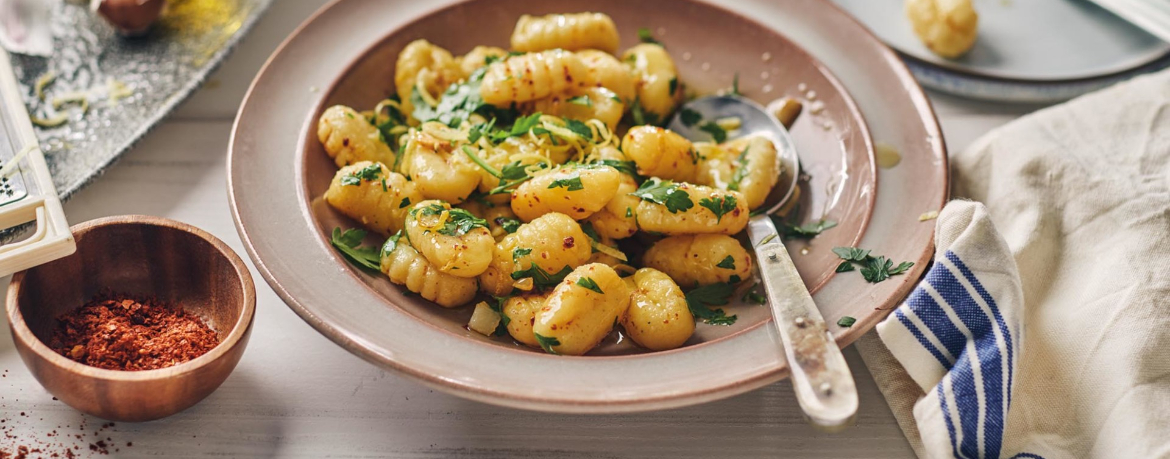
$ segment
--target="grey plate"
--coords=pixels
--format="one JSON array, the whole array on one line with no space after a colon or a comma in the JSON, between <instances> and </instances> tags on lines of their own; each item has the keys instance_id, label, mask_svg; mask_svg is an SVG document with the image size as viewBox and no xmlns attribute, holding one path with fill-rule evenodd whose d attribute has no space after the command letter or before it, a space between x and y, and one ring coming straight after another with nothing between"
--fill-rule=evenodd
<instances>
[{"instance_id":1,"label":"grey plate","mask_svg":"<svg viewBox=\"0 0 1170 459\"><path fill-rule=\"evenodd\" d=\"M930 52L914 34L903 8L904 0L834 0L841 6L859 19L888 44L906 55L949 71L987 78L1018 80L1022 82L1059 82L1103 77L1135 69L1149 64L1170 53L1170 46L1109 12L1085 0L972 0L980 16L978 40L970 52L956 60L944 59Z\"/></svg>"},{"instance_id":2,"label":"grey plate","mask_svg":"<svg viewBox=\"0 0 1170 459\"><path fill-rule=\"evenodd\" d=\"M60 197L66 198L97 176L196 89L252 26L271 2L267 0L172 0L166 14L147 36L134 39L120 38L104 20L83 6L61 1L53 11L52 26L55 54L50 58L13 55L13 66L29 111L34 117L47 118L53 111L51 98L75 91L92 92L89 110L84 115L78 105L65 105L60 110L69 113L69 121L58 127L37 129L37 135ZM133 94L112 104L106 98L109 79L121 82L133 90ZM46 88L46 100L35 97L34 87L38 78L50 71L56 72L57 79Z\"/></svg>"}]
</instances>

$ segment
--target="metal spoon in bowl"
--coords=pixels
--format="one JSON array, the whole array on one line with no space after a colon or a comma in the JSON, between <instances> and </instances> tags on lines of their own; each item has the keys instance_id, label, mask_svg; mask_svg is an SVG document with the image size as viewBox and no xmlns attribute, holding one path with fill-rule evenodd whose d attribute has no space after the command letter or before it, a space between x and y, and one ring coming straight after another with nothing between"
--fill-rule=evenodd
<instances>
[{"instance_id":1,"label":"metal spoon in bowl","mask_svg":"<svg viewBox=\"0 0 1170 459\"><path fill-rule=\"evenodd\" d=\"M782 207L791 197L796 186L799 161L794 144L786 128L756 102L737 96L714 96L696 99L685 104L669 125L670 129L691 140L709 140L711 136L698 128L699 122L687 127L680 116L684 110L697 111L705 122L734 116L740 120L739 130L744 136L761 135L769 137L776 146L782 165L782 176L762 207L765 211L750 218L748 235L755 252L772 313L791 371L791 379L800 406L812 424L823 429L836 430L848 426L854 418L858 405L858 398L854 381L842 354L787 251L769 215Z\"/></svg>"}]
</instances>

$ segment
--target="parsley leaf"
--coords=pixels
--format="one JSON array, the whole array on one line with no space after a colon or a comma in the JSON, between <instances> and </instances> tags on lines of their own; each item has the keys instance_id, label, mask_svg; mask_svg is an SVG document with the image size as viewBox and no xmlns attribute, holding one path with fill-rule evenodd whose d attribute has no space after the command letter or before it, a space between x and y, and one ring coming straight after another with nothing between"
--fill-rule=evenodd
<instances>
[{"instance_id":1,"label":"parsley leaf","mask_svg":"<svg viewBox=\"0 0 1170 459\"><path fill-rule=\"evenodd\" d=\"M493 334L497 336L504 336L508 333L507 328L511 320L504 311L504 306L509 297L500 297L492 296L493 301L488 302L489 307L500 316L500 322Z\"/></svg>"},{"instance_id":2,"label":"parsley leaf","mask_svg":"<svg viewBox=\"0 0 1170 459\"><path fill-rule=\"evenodd\" d=\"M692 127L698 123L702 120L702 115L698 112L689 108L682 108L679 114L680 120L684 125L688 127Z\"/></svg>"},{"instance_id":3,"label":"parsley leaf","mask_svg":"<svg viewBox=\"0 0 1170 459\"><path fill-rule=\"evenodd\" d=\"M598 285L592 278L588 277L581 277L577 280L576 285L596 292L600 294L605 294Z\"/></svg>"},{"instance_id":4,"label":"parsley leaf","mask_svg":"<svg viewBox=\"0 0 1170 459\"><path fill-rule=\"evenodd\" d=\"M735 270L735 262L733 255L728 255L715 266L719 268L731 270Z\"/></svg>"},{"instance_id":5,"label":"parsley leaf","mask_svg":"<svg viewBox=\"0 0 1170 459\"><path fill-rule=\"evenodd\" d=\"M657 114L652 112L647 112L642 105L639 97L635 97L634 101L630 103L629 112L630 120L634 126L641 125L659 125L661 120Z\"/></svg>"},{"instance_id":6,"label":"parsley leaf","mask_svg":"<svg viewBox=\"0 0 1170 459\"><path fill-rule=\"evenodd\" d=\"M591 222L587 221L583 221L579 224L582 230L588 237L594 241L600 242L601 238L593 226Z\"/></svg>"},{"instance_id":7,"label":"parsley leaf","mask_svg":"<svg viewBox=\"0 0 1170 459\"><path fill-rule=\"evenodd\" d=\"M561 345L558 339L554 337L546 337L536 333L533 334L537 342L544 351L551 354L557 355L556 351L552 349L553 346L557 346Z\"/></svg>"},{"instance_id":8,"label":"parsley leaf","mask_svg":"<svg viewBox=\"0 0 1170 459\"><path fill-rule=\"evenodd\" d=\"M500 217L496 219L496 223L500 225L506 232L510 234L516 232L521 224L519 220L514 218L506 217Z\"/></svg>"},{"instance_id":9,"label":"parsley leaf","mask_svg":"<svg viewBox=\"0 0 1170 459\"><path fill-rule=\"evenodd\" d=\"M574 173L571 175L564 178L554 180L547 188L552 189L560 187L566 188L569 191L574 191L583 190L584 186L578 173Z\"/></svg>"},{"instance_id":10,"label":"parsley leaf","mask_svg":"<svg viewBox=\"0 0 1170 459\"><path fill-rule=\"evenodd\" d=\"M399 241L403 235L403 231L399 230L393 235L388 238L382 246L380 254L381 258L387 256L393 252L396 248Z\"/></svg>"},{"instance_id":11,"label":"parsley leaf","mask_svg":"<svg viewBox=\"0 0 1170 459\"><path fill-rule=\"evenodd\" d=\"M727 138L727 131L721 127L716 123L712 121L706 121L699 125L698 129L705 132L709 133L712 137L715 143L723 143Z\"/></svg>"},{"instance_id":12,"label":"parsley leaf","mask_svg":"<svg viewBox=\"0 0 1170 459\"><path fill-rule=\"evenodd\" d=\"M366 230L356 229L348 229L343 232L339 227L335 227L331 236L331 244L336 248L352 263L362 268L374 271L378 271L380 267L380 250L376 247L362 247L361 242L367 234Z\"/></svg>"},{"instance_id":13,"label":"parsley leaf","mask_svg":"<svg viewBox=\"0 0 1170 459\"><path fill-rule=\"evenodd\" d=\"M665 181L655 178L651 178L642 184L636 191L630 194L645 200L657 204L666 206L667 210L672 213L677 213L680 211L687 211L693 207L694 203L689 194L672 181Z\"/></svg>"},{"instance_id":14,"label":"parsley leaf","mask_svg":"<svg viewBox=\"0 0 1170 459\"><path fill-rule=\"evenodd\" d=\"M699 201L699 205L708 209L717 216L717 223L720 222L723 215L730 213L736 210L737 200L734 195L719 196L715 199L703 198Z\"/></svg>"},{"instance_id":15,"label":"parsley leaf","mask_svg":"<svg viewBox=\"0 0 1170 459\"><path fill-rule=\"evenodd\" d=\"M733 95L740 96L744 95L740 92L739 85L739 73L737 72L734 74L732 86L730 94Z\"/></svg>"},{"instance_id":16,"label":"parsley leaf","mask_svg":"<svg viewBox=\"0 0 1170 459\"><path fill-rule=\"evenodd\" d=\"M767 298L759 293L755 289L759 284L757 283L747 290L741 299L742 302L750 302L762 305L767 303Z\"/></svg>"},{"instance_id":17,"label":"parsley leaf","mask_svg":"<svg viewBox=\"0 0 1170 459\"><path fill-rule=\"evenodd\" d=\"M642 27L637 30L637 34L641 42L644 43L658 44L661 45L661 43L653 37L652 33L648 27Z\"/></svg>"},{"instance_id":18,"label":"parsley leaf","mask_svg":"<svg viewBox=\"0 0 1170 459\"><path fill-rule=\"evenodd\" d=\"M720 306L728 304L730 296L734 293L734 288L731 284L719 283L696 288L687 293L685 297L689 309L695 317L713 325L730 325L735 323L737 316L733 315L727 316L721 308L713 309L709 306Z\"/></svg>"},{"instance_id":19,"label":"parsley leaf","mask_svg":"<svg viewBox=\"0 0 1170 459\"><path fill-rule=\"evenodd\" d=\"M838 320L837 325L841 327L847 328L851 327L856 323L856 319L850 316L843 316Z\"/></svg>"},{"instance_id":20,"label":"parsley leaf","mask_svg":"<svg viewBox=\"0 0 1170 459\"><path fill-rule=\"evenodd\" d=\"M636 163L632 161L627 161L608 159L601 159L589 164L595 164L608 166L618 170L618 171L637 178L638 176L636 169Z\"/></svg>"},{"instance_id":21,"label":"parsley leaf","mask_svg":"<svg viewBox=\"0 0 1170 459\"><path fill-rule=\"evenodd\" d=\"M589 97L585 95L581 95L572 97L565 100L569 103L580 105L588 107L592 107L593 103Z\"/></svg>"},{"instance_id":22,"label":"parsley leaf","mask_svg":"<svg viewBox=\"0 0 1170 459\"><path fill-rule=\"evenodd\" d=\"M668 86L669 90L669 94L673 95L674 94L675 94L678 88L678 81L677 77L673 77L669 80L669 84Z\"/></svg>"},{"instance_id":23,"label":"parsley leaf","mask_svg":"<svg viewBox=\"0 0 1170 459\"><path fill-rule=\"evenodd\" d=\"M517 247L513 251L512 257L514 262L518 261L521 257L529 255L533 250L530 248L521 248Z\"/></svg>"},{"instance_id":24,"label":"parsley leaf","mask_svg":"<svg viewBox=\"0 0 1170 459\"><path fill-rule=\"evenodd\" d=\"M539 266L533 263L528 269L514 272L510 275L513 280L519 280L525 278L533 278L535 288L542 289L548 288L559 284L566 276L572 272L572 267L566 266L560 271L554 274L550 274Z\"/></svg>"},{"instance_id":25,"label":"parsley leaf","mask_svg":"<svg viewBox=\"0 0 1170 459\"><path fill-rule=\"evenodd\" d=\"M627 207L625 217L628 218L632 218L634 215L631 207Z\"/></svg>"},{"instance_id":26,"label":"parsley leaf","mask_svg":"<svg viewBox=\"0 0 1170 459\"><path fill-rule=\"evenodd\" d=\"M482 78L488 67L483 67L472 74L465 82L453 84L441 95L437 106L432 107L423 99L416 86L410 94L410 100L414 107L412 116L421 122L432 121L437 121L452 127L457 127L473 113L482 112L489 108L494 108L484 102L480 96L480 87Z\"/></svg>"},{"instance_id":27,"label":"parsley leaf","mask_svg":"<svg viewBox=\"0 0 1170 459\"><path fill-rule=\"evenodd\" d=\"M860 266L860 273L867 282L876 283L883 281L894 275L904 274L915 264L911 262L903 262L894 267L893 261L884 256L870 256L870 250L848 247L837 247L832 249L835 254L844 261L836 268L836 272L846 272L855 270L853 264Z\"/></svg>"},{"instance_id":28,"label":"parsley leaf","mask_svg":"<svg viewBox=\"0 0 1170 459\"><path fill-rule=\"evenodd\" d=\"M780 222L780 231L786 238L795 238L810 239L820 234L824 231L837 226L837 222L830 220L820 220L820 221L808 223L803 225L795 226L786 222Z\"/></svg>"},{"instance_id":29,"label":"parsley leaf","mask_svg":"<svg viewBox=\"0 0 1170 459\"><path fill-rule=\"evenodd\" d=\"M565 127L571 131L585 139L590 140L593 138L593 130L586 123L573 119L565 119Z\"/></svg>"},{"instance_id":30,"label":"parsley leaf","mask_svg":"<svg viewBox=\"0 0 1170 459\"><path fill-rule=\"evenodd\" d=\"M410 198L408 197L404 197L401 201L399 205L399 208L403 208L408 207L411 203Z\"/></svg>"},{"instance_id":31,"label":"parsley leaf","mask_svg":"<svg viewBox=\"0 0 1170 459\"><path fill-rule=\"evenodd\" d=\"M461 236L476 228L487 228L487 220L476 217L466 210L459 208L447 208L443 204L436 203L420 208L411 209L410 214L411 218L417 218L420 213L423 216L435 216L447 211L448 215L443 227L436 230L439 234L456 237Z\"/></svg>"},{"instance_id":32,"label":"parsley leaf","mask_svg":"<svg viewBox=\"0 0 1170 459\"><path fill-rule=\"evenodd\" d=\"M341 182L341 186L359 186L362 180L373 181L378 179L382 173L380 164L372 164L361 169L352 172L342 177Z\"/></svg>"},{"instance_id":33,"label":"parsley leaf","mask_svg":"<svg viewBox=\"0 0 1170 459\"><path fill-rule=\"evenodd\" d=\"M728 189L732 191L739 191L741 182L746 176L749 170L749 162L746 156L749 150L750 146L748 144L738 156L736 160L736 168L728 184Z\"/></svg>"},{"instance_id":34,"label":"parsley leaf","mask_svg":"<svg viewBox=\"0 0 1170 459\"><path fill-rule=\"evenodd\" d=\"M835 247L831 251L843 260L848 261L861 262L865 262L871 251L852 247Z\"/></svg>"}]
</instances>

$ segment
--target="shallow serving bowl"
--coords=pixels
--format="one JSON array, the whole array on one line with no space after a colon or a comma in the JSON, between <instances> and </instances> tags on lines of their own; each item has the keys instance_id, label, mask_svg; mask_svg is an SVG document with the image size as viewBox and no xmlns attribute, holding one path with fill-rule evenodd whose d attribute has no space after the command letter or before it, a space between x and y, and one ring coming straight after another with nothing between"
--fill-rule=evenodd
<instances>
[{"instance_id":1,"label":"shallow serving bowl","mask_svg":"<svg viewBox=\"0 0 1170 459\"><path fill-rule=\"evenodd\" d=\"M808 180L802 195L802 220L832 219L839 225L813 241L789 243L799 270L831 325L846 314L858 320L852 328L830 327L844 346L872 327L909 291L931 254L932 225L918 222L919 214L940 208L946 197L946 160L937 124L920 89L895 55L852 19L827 2L811 0L727 2L739 11L697 0L569 0L534 3L522 0L462 1L431 10L433 3L339 0L320 11L283 44L257 77L238 115L229 151L229 194L238 230L259 270L281 298L313 327L354 354L443 390L482 401L530 409L579 412L633 411L686 405L733 395L776 381L788 372L766 307L734 303L727 310L740 318L733 327L699 325L694 337L680 350L647 353L615 334L586 357L549 356L502 339L487 338L465 329L472 308L444 310L392 284L383 276L353 269L328 243L332 228L358 226L329 208L320 197L336 170L316 140L316 118L332 103L368 109L392 92L395 55L410 41L423 37L460 55L478 44L505 46L519 15L590 11L606 12L615 20L626 48L637 43L637 29L647 27L669 49L679 68L681 81L701 93L730 87L737 74L744 95L764 103L784 96L801 98L808 108L792 130ZM831 247L860 245L892 258L917 262L911 273L879 285L866 284L859 276L833 276L837 261ZM878 190L889 173L876 168L870 131L873 125L903 156L886 204ZM831 58L840 70L832 72L821 56ZM867 105L858 104L855 86L862 91ZM915 190L907 186L912 176L918 181Z\"/></svg>"},{"instance_id":2,"label":"shallow serving bowl","mask_svg":"<svg viewBox=\"0 0 1170 459\"><path fill-rule=\"evenodd\" d=\"M249 338L255 309L255 287L245 264L226 244L204 231L183 223L149 216L120 216L93 220L72 227L78 250L73 255L15 274L8 290L7 313L16 347L23 361L39 382L58 399L83 412L114 421L146 421L165 417L190 407L209 395L226 379L241 358ZM220 344L198 358L167 368L141 371L122 371L102 369L78 363L57 353L44 343L50 339L59 316L86 303L106 291L153 298L180 307L204 320L219 336Z\"/></svg>"}]
</instances>

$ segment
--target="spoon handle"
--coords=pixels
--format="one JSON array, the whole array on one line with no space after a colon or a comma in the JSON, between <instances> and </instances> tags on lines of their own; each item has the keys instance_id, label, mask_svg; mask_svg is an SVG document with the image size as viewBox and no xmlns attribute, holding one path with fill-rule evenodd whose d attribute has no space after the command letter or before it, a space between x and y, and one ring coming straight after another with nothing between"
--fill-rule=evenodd
<instances>
[{"instance_id":1,"label":"spoon handle","mask_svg":"<svg viewBox=\"0 0 1170 459\"><path fill-rule=\"evenodd\" d=\"M791 380L800 406L813 425L829 430L843 429L852 422L858 406L858 396L853 378L839 347L828 330L823 318L801 278L773 223L767 215L752 217L749 226L749 236L758 260L762 281L765 287L774 321L779 333L791 372Z\"/></svg>"}]
</instances>

